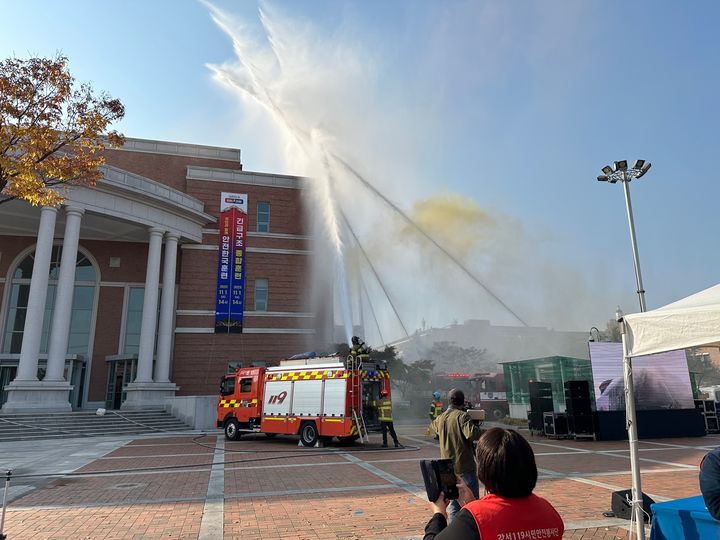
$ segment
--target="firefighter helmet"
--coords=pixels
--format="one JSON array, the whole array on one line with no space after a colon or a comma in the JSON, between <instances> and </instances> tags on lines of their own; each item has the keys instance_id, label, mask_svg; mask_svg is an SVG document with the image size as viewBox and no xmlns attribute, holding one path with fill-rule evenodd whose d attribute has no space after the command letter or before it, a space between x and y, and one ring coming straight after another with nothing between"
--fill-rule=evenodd
<instances>
[{"instance_id":1,"label":"firefighter helmet","mask_svg":"<svg viewBox=\"0 0 720 540\"><path fill-rule=\"evenodd\" d=\"M433 393L433 397L435 400L439 400L441 397L441 396L440 392L436 391Z\"/></svg>"},{"instance_id":2,"label":"firefighter helmet","mask_svg":"<svg viewBox=\"0 0 720 540\"><path fill-rule=\"evenodd\" d=\"M351 341L353 345L359 345L360 341L358 336L352 336Z\"/></svg>"}]
</instances>

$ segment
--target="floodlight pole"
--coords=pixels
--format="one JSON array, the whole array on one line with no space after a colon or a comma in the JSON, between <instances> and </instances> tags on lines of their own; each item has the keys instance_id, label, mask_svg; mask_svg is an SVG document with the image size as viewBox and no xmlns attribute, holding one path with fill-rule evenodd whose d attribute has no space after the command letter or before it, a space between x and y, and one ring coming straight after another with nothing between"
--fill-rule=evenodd
<instances>
[{"instance_id":1,"label":"floodlight pole","mask_svg":"<svg viewBox=\"0 0 720 540\"><path fill-rule=\"evenodd\" d=\"M633 260L637 286L637 293L639 297L640 311L645 313L646 309L645 296L645 291L643 286L636 238L633 214L629 186L629 180L626 172L624 172L622 182L624 190L626 206L626 210L628 219L633 256Z\"/></svg>"},{"instance_id":2,"label":"floodlight pole","mask_svg":"<svg viewBox=\"0 0 720 540\"><path fill-rule=\"evenodd\" d=\"M636 409L632 368L632 358L628 352L627 329L622 311L618 309L616 320L621 325L622 337L624 386L625 395L626 424L630 453L632 484L632 514L637 540L645 540L645 526L640 468L638 432L636 422ZM637 160L634 167L628 169L627 161L623 160L615 162L613 167L607 166L602 169L603 175L598 177L598 181L607 181L614 184L619 181L623 184L632 249L634 266L641 312L646 312L645 293L642 282L629 187L629 182L634 178L641 178L649 169L651 164L643 160Z\"/></svg>"}]
</instances>

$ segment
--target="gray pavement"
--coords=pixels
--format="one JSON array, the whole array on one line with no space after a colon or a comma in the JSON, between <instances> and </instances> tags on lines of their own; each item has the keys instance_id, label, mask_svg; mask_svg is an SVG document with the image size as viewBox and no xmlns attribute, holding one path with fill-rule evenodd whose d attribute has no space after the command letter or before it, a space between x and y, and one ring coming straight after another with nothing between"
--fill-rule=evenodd
<instances>
[{"instance_id":1,"label":"gray pavement","mask_svg":"<svg viewBox=\"0 0 720 540\"><path fill-rule=\"evenodd\" d=\"M108 454L140 436L136 434L108 437L92 437L4 442L0 444L0 502L5 484L6 471L11 470L12 475L7 498L8 503L49 482L54 478L41 477L12 479L17 475L34 474L41 475L70 473ZM166 437L174 434L168 431L157 435L143 434L141 438ZM203 433L183 431L176 434L184 436Z\"/></svg>"}]
</instances>

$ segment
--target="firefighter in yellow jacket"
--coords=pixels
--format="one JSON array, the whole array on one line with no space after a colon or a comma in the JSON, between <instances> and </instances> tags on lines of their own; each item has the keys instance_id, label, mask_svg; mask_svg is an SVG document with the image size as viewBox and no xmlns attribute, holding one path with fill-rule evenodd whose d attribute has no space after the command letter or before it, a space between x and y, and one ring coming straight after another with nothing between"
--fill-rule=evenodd
<instances>
[{"instance_id":1,"label":"firefighter in yellow jacket","mask_svg":"<svg viewBox=\"0 0 720 540\"><path fill-rule=\"evenodd\" d=\"M444 404L440 401L441 393L437 391L433 393L433 399L430 404L429 415L430 420L430 424L427 429L426 436L430 437L433 434L435 439L438 439L438 435L434 431L432 427L432 423L437 417L441 415L444 409Z\"/></svg>"},{"instance_id":2,"label":"firefighter in yellow jacket","mask_svg":"<svg viewBox=\"0 0 720 540\"><path fill-rule=\"evenodd\" d=\"M399 449L400 445L394 429L392 414L392 404L387 390L382 390L380 393L381 398L378 406L379 418L381 426L383 441L383 447L387 447L387 435L388 429L394 441L394 446Z\"/></svg>"}]
</instances>

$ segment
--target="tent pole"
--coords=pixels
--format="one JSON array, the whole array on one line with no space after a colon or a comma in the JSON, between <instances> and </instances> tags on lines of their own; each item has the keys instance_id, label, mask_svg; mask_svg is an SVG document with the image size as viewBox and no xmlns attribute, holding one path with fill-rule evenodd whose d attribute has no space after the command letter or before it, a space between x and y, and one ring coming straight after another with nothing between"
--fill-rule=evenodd
<instances>
[{"instance_id":1,"label":"tent pole","mask_svg":"<svg viewBox=\"0 0 720 540\"><path fill-rule=\"evenodd\" d=\"M635 522L637 540L645 540L645 524L642 503L642 494L640 468L638 448L638 436L636 422L636 413L632 369L632 359L628 354L626 335L626 329L624 321L620 321L622 332L624 379L625 389L626 421L626 428L628 432L632 479L632 512Z\"/></svg>"}]
</instances>

